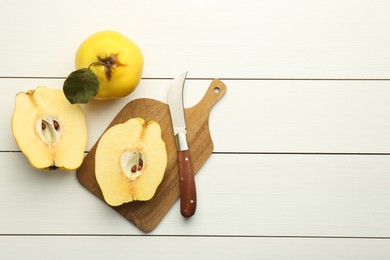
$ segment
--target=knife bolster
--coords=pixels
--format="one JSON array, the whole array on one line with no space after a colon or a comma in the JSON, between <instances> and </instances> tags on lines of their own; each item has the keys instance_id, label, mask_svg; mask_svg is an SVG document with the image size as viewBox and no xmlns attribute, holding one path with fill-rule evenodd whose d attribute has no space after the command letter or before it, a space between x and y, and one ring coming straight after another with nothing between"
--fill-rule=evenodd
<instances>
[{"instance_id":1,"label":"knife bolster","mask_svg":"<svg viewBox=\"0 0 390 260\"><path fill-rule=\"evenodd\" d=\"M187 133L179 133L175 135L176 139L177 151L182 151L189 150L186 134Z\"/></svg>"}]
</instances>

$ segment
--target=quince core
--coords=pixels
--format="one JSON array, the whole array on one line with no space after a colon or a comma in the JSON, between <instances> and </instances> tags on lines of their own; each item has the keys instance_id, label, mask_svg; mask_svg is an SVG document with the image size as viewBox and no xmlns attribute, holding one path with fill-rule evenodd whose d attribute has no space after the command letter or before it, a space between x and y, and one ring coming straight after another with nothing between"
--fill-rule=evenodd
<instances>
[{"instance_id":1,"label":"quince core","mask_svg":"<svg viewBox=\"0 0 390 260\"><path fill-rule=\"evenodd\" d=\"M151 121L147 123L141 118L133 118L124 123L115 125L108 129L102 136L97 147L95 157L95 171L96 179L101 189L104 198L107 203L112 206L118 206L124 203L138 200L143 201L150 200L154 195L163 178L167 164L167 153L165 143L161 137L161 130L160 126L157 122Z\"/></svg>"},{"instance_id":2,"label":"quince core","mask_svg":"<svg viewBox=\"0 0 390 260\"><path fill-rule=\"evenodd\" d=\"M84 153L87 141L87 128L85 116L80 106L70 104L61 90L51 89L41 86L26 93L20 92L16 95L15 102L15 106L12 118L12 131L15 139L20 149L34 167L41 169L67 169L71 170L76 169L81 165L84 157Z\"/></svg>"}]
</instances>

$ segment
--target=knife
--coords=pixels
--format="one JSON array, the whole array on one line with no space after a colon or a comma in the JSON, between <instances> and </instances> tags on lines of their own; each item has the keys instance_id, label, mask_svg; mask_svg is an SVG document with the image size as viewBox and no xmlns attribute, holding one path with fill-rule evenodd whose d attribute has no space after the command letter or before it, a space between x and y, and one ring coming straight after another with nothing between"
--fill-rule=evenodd
<instances>
[{"instance_id":1,"label":"knife","mask_svg":"<svg viewBox=\"0 0 390 260\"><path fill-rule=\"evenodd\" d=\"M173 126L174 135L176 140L177 153L179 170L180 186L180 209L182 216L187 218L192 216L195 212L196 208L196 189L193 171L191 165L190 152L187 140L187 134L183 101L183 92L184 84L187 73L186 71L176 77L171 84L168 91L168 103Z\"/></svg>"}]
</instances>

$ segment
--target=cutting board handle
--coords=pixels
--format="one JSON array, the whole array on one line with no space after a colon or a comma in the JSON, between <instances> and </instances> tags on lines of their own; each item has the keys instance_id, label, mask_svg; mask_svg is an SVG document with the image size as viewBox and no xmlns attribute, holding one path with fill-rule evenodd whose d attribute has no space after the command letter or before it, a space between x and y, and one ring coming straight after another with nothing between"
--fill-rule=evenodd
<instances>
[{"instance_id":1,"label":"cutting board handle","mask_svg":"<svg viewBox=\"0 0 390 260\"><path fill-rule=\"evenodd\" d=\"M214 79L210 84L210 85L201 101L195 106L200 106L205 108L210 111L212 107L216 104L219 99L223 97L226 92L226 86L223 82L218 79Z\"/></svg>"}]
</instances>

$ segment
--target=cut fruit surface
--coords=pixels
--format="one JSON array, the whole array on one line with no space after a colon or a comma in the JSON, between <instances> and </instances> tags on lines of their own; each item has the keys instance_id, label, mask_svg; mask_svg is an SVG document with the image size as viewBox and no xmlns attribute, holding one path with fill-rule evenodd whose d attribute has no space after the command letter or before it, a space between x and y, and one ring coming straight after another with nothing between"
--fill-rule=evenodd
<instances>
[{"instance_id":1,"label":"cut fruit surface","mask_svg":"<svg viewBox=\"0 0 390 260\"><path fill-rule=\"evenodd\" d=\"M71 170L79 167L83 161L85 148L87 143L87 126L84 114L80 106L70 104L61 90L50 89L45 87L38 87L36 90L25 93L20 92L16 95L15 102L15 107L12 118L12 131L15 139L19 147L34 167L38 168L63 169L67 169Z\"/></svg>"},{"instance_id":2,"label":"cut fruit surface","mask_svg":"<svg viewBox=\"0 0 390 260\"><path fill-rule=\"evenodd\" d=\"M161 137L161 129L159 124L153 121L146 123L142 118L133 118L124 123L115 125L107 130L102 136L99 142L96 150L95 165L95 171L96 179L102 191L105 201L112 206L117 206L129 202L137 200L143 201L151 199L154 195L163 178L167 164L167 153L164 141Z\"/></svg>"}]
</instances>

